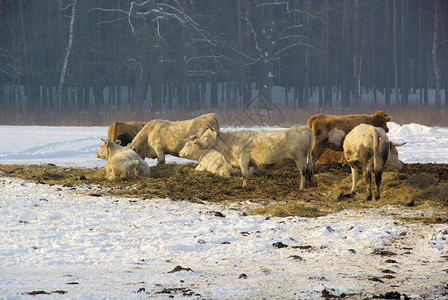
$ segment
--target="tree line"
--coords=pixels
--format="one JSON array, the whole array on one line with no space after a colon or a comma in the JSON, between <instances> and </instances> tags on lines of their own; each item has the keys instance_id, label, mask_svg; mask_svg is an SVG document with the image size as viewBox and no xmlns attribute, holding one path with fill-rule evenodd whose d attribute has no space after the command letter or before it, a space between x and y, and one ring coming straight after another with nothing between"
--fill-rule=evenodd
<instances>
[{"instance_id":1,"label":"tree line","mask_svg":"<svg viewBox=\"0 0 448 300\"><path fill-rule=\"evenodd\" d=\"M448 66L448 1L432 0L201 0L30 0L0 0L0 104L2 108L17 111L51 110L83 111L90 110L183 110L192 111L208 108L237 109L247 107L262 98L273 105L300 109L309 107L394 106L447 106Z\"/></svg>"}]
</instances>

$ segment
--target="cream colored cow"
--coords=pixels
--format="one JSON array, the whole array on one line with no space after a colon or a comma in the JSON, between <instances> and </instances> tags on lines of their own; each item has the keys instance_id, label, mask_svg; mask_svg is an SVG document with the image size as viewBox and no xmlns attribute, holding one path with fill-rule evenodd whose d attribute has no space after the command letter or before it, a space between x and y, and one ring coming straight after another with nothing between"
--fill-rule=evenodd
<instances>
[{"instance_id":1,"label":"cream colored cow","mask_svg":"<svg viewBox=\"0 0 448 300\"><path fill-rule=\"evenodd\" d=\"M129 148L121 146L119 141L115 142L109 138L101 140L103 141L100 147L96 153L96 157L107 160L105 167L106 173L106 179L111 180L127 178L131 176L144 177L150 177L150 168L144 160L139 157L139 155Z\"/></svg>"},{"instance_id":2,"label":"cream colored cow","mask_svg":"<svg viewBox=\"0 0 448 300\"><path fill-rule=\"evenodd\" d=\"M250 171L251 166L264 169L277 168L287 165L291 162L295 162L301 177L300 189L305 188L307 163L312 164L311 148L313 139L313 135L311 129L304 127L294 127L280 131L249 131L223 132L210 127L204 134L194 142L199 148L206 149L213 149L221 153L228 163L235 167L240 168L243 176L243 186L246 186Z\"/></svg>"},{"instance_id":3,"label":"cream colored cow","mask_svg":"<svg viewBox=\"0 0 448 300\"><path fill-rule=\"evenodd\" d=\"M190 120L178 121L172 121L155 119L147 123L134 138L132 142L127 146L139 154L141 158L157 158L157 163L161 164L165 163L165 155L168 154L178 156L183 146L181 141L195 135L199 136L206 131L209 126L212 127L219 128L219 123L218 116L214 113L208 113Z\"/></svg>"},{"instance_id":4,"label":"cream colored cow","mask_svg":"<svg viewBox=\"0 0 448 300\"><path fill-rule=\"evenodd\" d=\"M241 171L237 169L232 167L219 152L213 149L202 149L198 147L195 143L196 137L191 137L193 138L188 139L179 154L180 157L198 161L199 163L195 170L200 171L204 171L223 177L229 177L232 175L241 175Z\"/></svg>"},{"instance_id":5,"label":"cream colored cow","mask_svg":"<svg viewBox=\"0 0 448 300\"><path fill-rule=\"evenodd\" d=\"M359 178L359 171L365 172L365 178L368 190L367 200L372 200L372 194L371 189L372 187L372 172L374 173L376 186L376 193L375 198L380 200L380 187L382 178L382 174L387 164L393 168L402 169L402 164L398 157L397 146L401 146L405 144L397 144L390 142L384 129L365 124L360 124L353 129L345 138L343 146L345 159L351 168L352 174L352 187L351 192L353 197L356 193L356 185Z\"/></svg>"}]
</instances>

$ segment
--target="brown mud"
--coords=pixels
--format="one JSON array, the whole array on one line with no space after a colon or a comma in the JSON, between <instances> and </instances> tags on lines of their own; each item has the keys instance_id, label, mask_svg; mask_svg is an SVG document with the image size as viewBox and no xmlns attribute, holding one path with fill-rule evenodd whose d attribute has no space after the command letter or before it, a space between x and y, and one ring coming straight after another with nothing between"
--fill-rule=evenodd
<instances>
[{"instance_id":1,"label":"brown mud","mask_svg":"<svg viewBox=\"0 0 448 300\"><path fill-rule=\"evenodd\" d=\"M88 187L85 192L97 195L110 195L143 199L160 198L168 198L180 201L230 203L249 201L260 206L249 213L281 217L292 216L317 217L340 211L344 209L363 210L391 205L400 205L408 209L436 209L440 212L436 215L407 218L407 221L434 223L448 223L448 164L406 164L404 168L398 172L387 169L383 174L380 200L366 200L366 187L363 177L358 183L358 194L353 198L348 196L351 188L351 177L350 168L336 163L319 167L316 173L303 191L299 190L300 175L293 166L277 170L258 170L249 178L247 186L243 188L241 177L222 178L208 173L194 171L196 164L170 164L151 167L151 178L132 178L116 181L106 181L104 169L60 167L53 165L0 165L0 171L11 177L19 178L43 184L73 187L80 186Z\"/></svg>"}]
</instances>

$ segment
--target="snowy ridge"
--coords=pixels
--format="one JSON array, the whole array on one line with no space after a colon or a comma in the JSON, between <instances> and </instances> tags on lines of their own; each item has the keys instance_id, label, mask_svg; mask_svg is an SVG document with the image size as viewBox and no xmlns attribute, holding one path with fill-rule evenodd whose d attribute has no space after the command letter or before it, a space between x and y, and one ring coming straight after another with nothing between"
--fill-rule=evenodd
<instances>
[{"instance_id":1,"label":"snowy ridge","mask_svg":"<svg viewBox=\"0 0 448 300\"><path fill-rule=\"evenodd\" d=\"M107 127L78 127L0 126L0 135L2 139L0 146L0 164L32 164L53 163L66 166L99 167L104 166L105 162L95 157L95 153L101 144L101 138L107 137ZM417 124L400 125L392 122L388 124L390 130L389 139L395 142L408 142L405 146L399 148L399 155L401 160L407 163L427 163L431 162L448 163L448 128L430 127ZM278 130L283 129L278 127L253 127L245 129L258 130ZM189 161L168 155L167 162L173 162L180 163ZM244 129L241 127L223 127L224 131ZM154 159L145 159L151 167L156 164Z\"/></svg>"},{"instance_id":2,"label":"snowy ridge","mask_svg":"<svg viewBox=\"0 0 448 300\"><path fill-rule=\"evenodd\" d=\"M390 140L396 142L408 142L405 146L399 148L399 155L401 160L408 163L448 163L448 128L430 127L414 123L401 126L395 123L389 123L388 126L390 130L388 134Z\"/></svg>"}]
</instances>

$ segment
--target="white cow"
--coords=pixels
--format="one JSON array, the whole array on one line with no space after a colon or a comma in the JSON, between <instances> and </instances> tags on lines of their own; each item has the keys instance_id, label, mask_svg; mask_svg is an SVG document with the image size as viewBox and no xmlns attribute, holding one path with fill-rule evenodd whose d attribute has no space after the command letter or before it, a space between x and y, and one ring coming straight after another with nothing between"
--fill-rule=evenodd
<instances>
[{"instance_id":1,"label":"white cow","mask_svg":"<svg viewBox=\"0 0 448 300\"><path fill-rule=\"evenodd\" d=\"M144 177L150 177L150 168L146 162L142 159L139 156L136 152L126 147L120 146L120 141L116 142L113 141L109 138L101 140L103 141L100 147L96 153L96 157L107 160L105 167L106 173L106 177L108 180L121 179L131 176Z\"/></svg>"},{"instance_id":2,"label":"white cow","mask_svg":"<svg viewBox=\"0 0 448 300\"><path fill-rule=\"evenodd\" d=\"M155 119L147 123L134 138L131 143L127 146L139 154L143 158L157 158L157 163L161 164L165 163L165 155L168 154L177 156L183 145L181 141L195 135L199 136L206 131L209 126L219 128L219 120L216 113L209 113L197 117L193 119L180 121L172 121Z\"/></svg>"},{"instance_id":3,"label":"white cow","mask_svg":"<svg viewBox=\"0 0 448 300\"><path fill-rule=\"evenodd\" d=\"M198 161L199 163L195 170L200 171L206 171L219 176L224 177L229 177L233 175L241 174L241 171L231 166L219 152L213 149L202 149L198 147L195 143L196 137L191 137L193 138L188 139L179 154L180 157Z\"/></svg>"},{"instance_id":4,"label":"white cow","mask_svg":"<svg viewBox=\"0 0 448 300\"><path fill-rule=\"evenodd\" d=\"M356 185L359 178L358 170L365 172L365 178L368 190L367 200L372 200L372 191L371 193L372 183L371 179L373 171L375 176L376 190L375 198L380 200L380 188L383 170L385 169L386 164L394 168L402 169L402 164L398 157L397 146L401 146L405 144L396 144L390 142L384 129L383 128L365 124L360 124L347 134L343 144L344 156L351 168L352 174L352 187L351 192L353 197L356 193Z\"/></svg>"},{"instance_id":5,"label":"white cow","mask_svg":"<svg viewBox=\"0 0 448 300\"><path fill-rule=\"evenodd\" d=\"M213 128L209 128L195 143L199 148L208 149L214 149L222 154L225 159L234 167L240 168L243 176L243 186L246 186L251 166L262 168L278 168L286 165L294 161L301 175L300 189L305 188L307 161L311 167L312 165L311 149L313 140L313 135L311 129L304 127L293 127L288 129L280 131L248 131L222 132Z\"/></svg>"}]
</instances>

